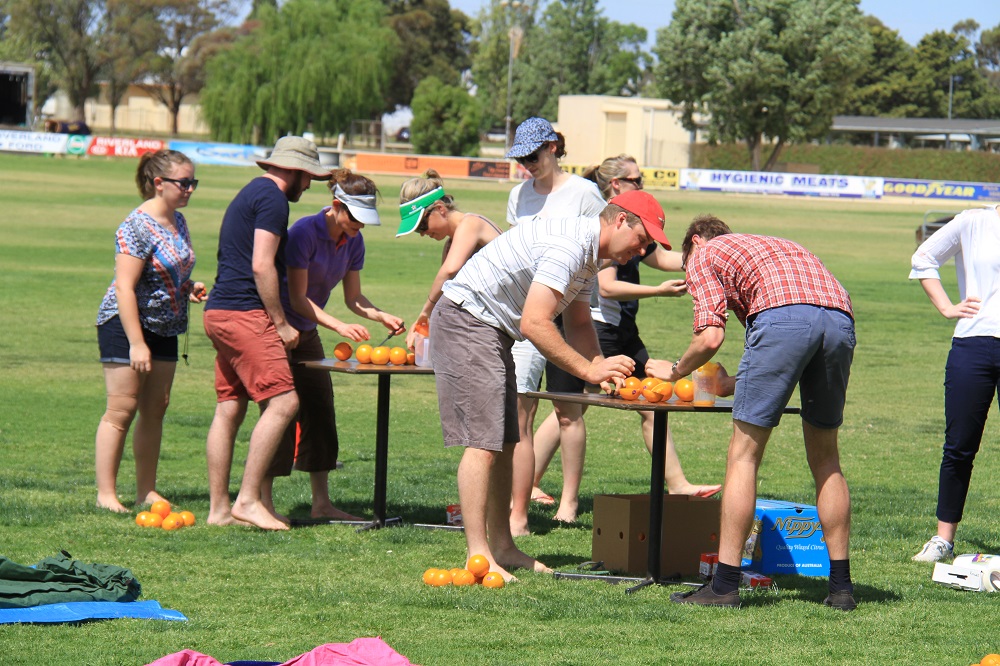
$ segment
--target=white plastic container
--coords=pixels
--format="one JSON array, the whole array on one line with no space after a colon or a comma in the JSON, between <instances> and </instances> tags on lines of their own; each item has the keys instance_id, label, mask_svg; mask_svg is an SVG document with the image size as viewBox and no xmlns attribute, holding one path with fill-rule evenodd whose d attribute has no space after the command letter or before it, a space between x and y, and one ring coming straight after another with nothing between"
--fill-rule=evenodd
<instances>
[{"instance_id":1,"label":"white plastic container","mask_svg":"<svg viewBox=\"0 0 1000 666\"><path fill-rule=\"evenodd\" d=\"M416 333L414 340L415 364L421 367L431 367L430 348L431 339L418 333Z\"/></svg>"}]
</instances>

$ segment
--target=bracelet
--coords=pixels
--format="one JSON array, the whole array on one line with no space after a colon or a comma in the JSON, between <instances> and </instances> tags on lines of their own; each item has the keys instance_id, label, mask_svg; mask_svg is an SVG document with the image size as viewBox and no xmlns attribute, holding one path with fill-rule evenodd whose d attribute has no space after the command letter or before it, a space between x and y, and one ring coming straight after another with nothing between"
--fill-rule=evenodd
<instances>
[{"instance_id":1,"label":"bracelet","mask_svg":"<svg viewBox=\"0 0 1000 666\"><path fill-rule=\"evenodd\" d=\"M432 300L429 295L427 301L430 302L433 306L434 304L435 306L439 299L437 300Z\"/></svg>"},{"instance_id":2,"label":"bracelet","mask_svg":"<svg viewBox=\"0 0 1000 666\"><path fill-rule=\"evenodd\" d=\"M678 359L678 360L674 362L672 366L671 371L673 375L676 375L678 371L678 365L680 361L680 359Z\"/></svg>"}]
</instances>

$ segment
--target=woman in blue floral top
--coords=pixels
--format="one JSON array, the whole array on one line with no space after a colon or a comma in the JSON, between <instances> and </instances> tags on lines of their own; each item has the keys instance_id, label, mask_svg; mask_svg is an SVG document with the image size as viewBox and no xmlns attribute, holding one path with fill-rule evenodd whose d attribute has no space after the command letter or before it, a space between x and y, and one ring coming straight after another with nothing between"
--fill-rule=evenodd
<instances>
[{"instance_id":1,"label":"woman in blue floral top","mask_svg":"<svg viewBox=\"0 0 1000 666\"><path fill-rule=\"evenodd\" d=\"M116 482L126 437L135 415L139 414L132 440L136 468L137 504L147 504L164 498L156 491L156 475L162 435L162 426L178 358L178 336L188 329L187 303L206 300L205 284L189 280L196 262L186 221L178 209L186 206L199 181L194 179L194 164L182 152L162 150L142 155L136 174L136 183L144 202L129 215L116 231L115 276L102 301L97 318L98 339L107 392L107 407L96 432L96 456L97 506L116 512L128 512L116 494Z\"/></svg>"}]
</instances>

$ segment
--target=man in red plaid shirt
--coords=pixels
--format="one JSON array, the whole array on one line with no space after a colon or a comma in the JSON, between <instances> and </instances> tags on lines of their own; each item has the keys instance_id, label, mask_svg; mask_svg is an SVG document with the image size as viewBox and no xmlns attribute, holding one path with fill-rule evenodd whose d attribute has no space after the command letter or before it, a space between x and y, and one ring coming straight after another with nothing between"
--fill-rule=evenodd
<instances>
[{"instance_id":1,"label":"man in red plaid shirt","mask_svg":"<svg viewBox=\"0 0 1000 666\"><path fill-rule=\"evenodd\" d=\"M816 483L818 512L830 558L829 594L823 604L843 610L855 609L849 563L850 501L848 487L840 467L837 442L855 344L854 322L850 298L845 289L814 255L796 243L779 238L733 233L725 223L712 216L701 216L689 226L682 246L688 289L694 300L694 334L691 344L676 362L649 360L646 374L675 382L712 359L724 340L728 308L746 327L745 350L736 377L730 377L720 368L717 394L734 396L733 415L734 428L729 447L722 505L718 572L711 583L691 592L671 595L672 602L738 608L742 548L750 531L755 510L757 474L767 441L797 385L800 389L802 422L807 458Z\"/></svg>"}]
</instances>

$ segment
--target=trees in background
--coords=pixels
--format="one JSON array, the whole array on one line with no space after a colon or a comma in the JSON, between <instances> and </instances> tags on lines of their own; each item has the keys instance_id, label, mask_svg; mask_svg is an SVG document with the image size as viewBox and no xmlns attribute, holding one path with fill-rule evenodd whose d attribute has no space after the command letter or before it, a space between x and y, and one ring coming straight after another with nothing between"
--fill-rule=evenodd
<instances>
[{"instance_id":1,"label":"trees in background","mask_svg":"<svg viewBox=\"0 0 1000 666\"><path fill-rule=\"evenodd\" d=\"M385 9L379 0L289 0L279 10L262 4L256 17L260 24L249 36L235 40L231 47L217 52L207 65L207 79L201 95L202 113L215 139L243 143L269 144L285 134L311 131L320 136L330 136L346 130L354 118L368 118L381 111L387 95L393 60L398 54L398 38L385 23Z\"/></svg>"},{"instance_id":2,"label":"trees in background","mask_svg":"<svg viewBox=\"0 0 1000 666\"><path fill-rule=\"evenodd\" d=\"M671 24L658 32L655 50L660 62L655 71L655 89L661 95L683 105L683 122L691 130L697 126L696 115L702 114L711 138L722 142L746 142L753 171L772 168L786 142L820 138L828 132L833 117L843 106L843 100L861 74L872 43L855 0L677 0ZM772 145L770 156L762 162L763 146Z\"/></svg>"},{"instance_id":3,"label":"trees in background","mask_svg":"<svg viewBox=\"0 0 1000 666\"><path fill-rule=\"evenodd\" d=\"M418 153L461 156L478 156L480 144L479 137L480 131L479 106L464 87L453 85L447 85L435 77L431 76L423 79L417 87L412 99L413 118L410 127L413 147Z\"/></svg>"}]
</instances>

